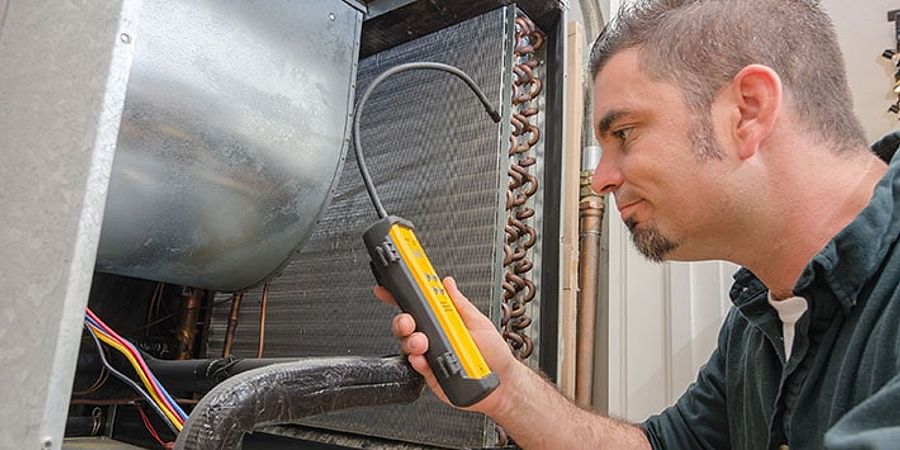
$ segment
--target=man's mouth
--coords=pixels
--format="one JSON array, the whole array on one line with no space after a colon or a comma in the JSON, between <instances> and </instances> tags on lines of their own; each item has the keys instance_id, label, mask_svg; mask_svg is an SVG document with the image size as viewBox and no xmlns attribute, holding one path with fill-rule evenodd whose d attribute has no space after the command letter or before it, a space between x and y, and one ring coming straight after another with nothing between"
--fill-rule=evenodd
<instances>
[{"instance_id":1,"label":"man's mouth","mask_svg":"<svg viewBox=\"0 0 900 450\"><path fill-rule=\"evenodd\" d=\"M634 209L642 200L638 200L627 203L623 205L617 205L620 215L623 220L627 220L632 214Z\"/></svg>"}]
</instances>

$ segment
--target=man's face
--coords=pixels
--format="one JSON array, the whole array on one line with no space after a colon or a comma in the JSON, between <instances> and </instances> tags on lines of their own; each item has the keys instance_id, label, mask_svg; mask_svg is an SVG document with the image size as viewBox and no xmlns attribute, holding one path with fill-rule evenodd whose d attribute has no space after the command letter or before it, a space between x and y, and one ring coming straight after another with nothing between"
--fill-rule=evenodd
<instances>
[{"instance_id":1,"label":"man's face","mask_svg":"<svg viewBox=\"0 0 900 450\"><path fill-rule=\"evenodd\" d=\"M629 49L614 55L597 76L594 87L594 110L595 130L603 150L603 156L593 176L592 185L596 192L613 192L621 217L631 232L637 248L649 259L660 262L665 259L692 260L709 258L714 246L714 237L726 231L722 218L728 207L724 181L727 177L728 154L719 147L709 115L697 116L689 110L678 87L670 83L652 80L640 70L637 49Z\"/></svg>"}]
</instances>

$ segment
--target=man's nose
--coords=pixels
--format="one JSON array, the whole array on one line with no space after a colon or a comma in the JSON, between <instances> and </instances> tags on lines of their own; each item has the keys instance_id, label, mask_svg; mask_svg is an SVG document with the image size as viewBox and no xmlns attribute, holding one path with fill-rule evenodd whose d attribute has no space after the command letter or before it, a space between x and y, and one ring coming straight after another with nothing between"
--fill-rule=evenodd
<instances>
[{"instance_id":1,"label":"man's nose","mask_svg":"<svg viewBox=\"0 0 900 450\"><path fill-rule=\"evenodd\" d=\"M594 171L592 178L592 189L599 194L607 194L615 191L621 186L623 179L621 171L616 157L608 152L604 152L597 166Z\"/></svg>"}]
</instances>

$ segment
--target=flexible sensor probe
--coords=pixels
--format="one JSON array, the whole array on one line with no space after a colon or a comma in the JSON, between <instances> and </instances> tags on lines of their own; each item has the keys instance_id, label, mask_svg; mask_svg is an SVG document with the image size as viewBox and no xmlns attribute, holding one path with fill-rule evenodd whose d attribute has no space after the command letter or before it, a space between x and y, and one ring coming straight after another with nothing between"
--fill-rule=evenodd
<instances>
[{"instance_id":1,"label":"flexible sensor probe","mask_svg":"<svg viewBox=\"0 0 900 450\"><path fill-rule=\"evenodd\" d=\"M485 397L497 387L499 380L486 363L448 295L415 234L413 224L408 220L387 214L376 192L364 160L360 136L360 123L365 104L376 87L387 78L399 73L414 70L436 70L450 73L462 79L477 96L494 122L499 123L502 117L491 107L486 97L470 77L458 68L441 63L421 62L395 66L376 77L363 93L355 111L353 129L356 160L368 193L380 219L365 232L363 238L371 259L370 264L377 281L392 293L401 309L414 317L419 331L428 336L429 346L425 356L446 396L455 405L462 407L472 405Z\"/></svg>"}]
</instances>

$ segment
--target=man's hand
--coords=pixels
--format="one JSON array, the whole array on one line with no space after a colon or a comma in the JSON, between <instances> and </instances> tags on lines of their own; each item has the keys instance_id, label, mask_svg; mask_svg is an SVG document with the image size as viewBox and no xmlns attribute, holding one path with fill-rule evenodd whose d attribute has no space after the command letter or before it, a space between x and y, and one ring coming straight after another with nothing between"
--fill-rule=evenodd
<instances>
[{"instance_id":1,"label":"man's hand","mask_svg":"<svg viewBox=\"0 0 900 450\"><path fill-rule=\"evenodd\" d=\"M481 401L465 409L485 413L492 416L501 412L504 395L503 391L509 389L508 385L514 382L516 370L524 367L516 361L505 342L491 321L480 312L459 290L454 279L448 276L443 282L446 290L456 307L460 315L491 370L498 376L500 383L496 390ZM417 332L414 318L410 314L400 313L392 320L392 332L401 342L401 348L414 369L424 376L428 385L437 396L445 402L449 402L440 387L424 355L428 348L428 339L423 332ZM388 304L397 305L389 291L381 286L376 286L374 290L376 297Z\"/></svg>"},{"instance_id":2,"label":"man's hand","mask_svg":"<svg viewBox=\"0 0 900 450\"><path fill-rule=\"evenodd\" d=\"M447 277L443 283L446 290L487 363L500 380L499 386L483 400L465 409L488 414L513 437L521 448L531 450L582 449L650 449L650 443L638 427L594 414L576 406L561 395L553 385L515 359L506 343L489 319L480 313L458 289L454 279ZM401 342L401 347L413 368L425 377L427 384L438 397L449 404L424 356L428 346L428 339L423 333L415 331L416 326L412 315L401 313L394 318L391 331ZM396 305L394 299L385 288L377 286L374 294L385 303Z\"/></svg>"}]
</instances>

